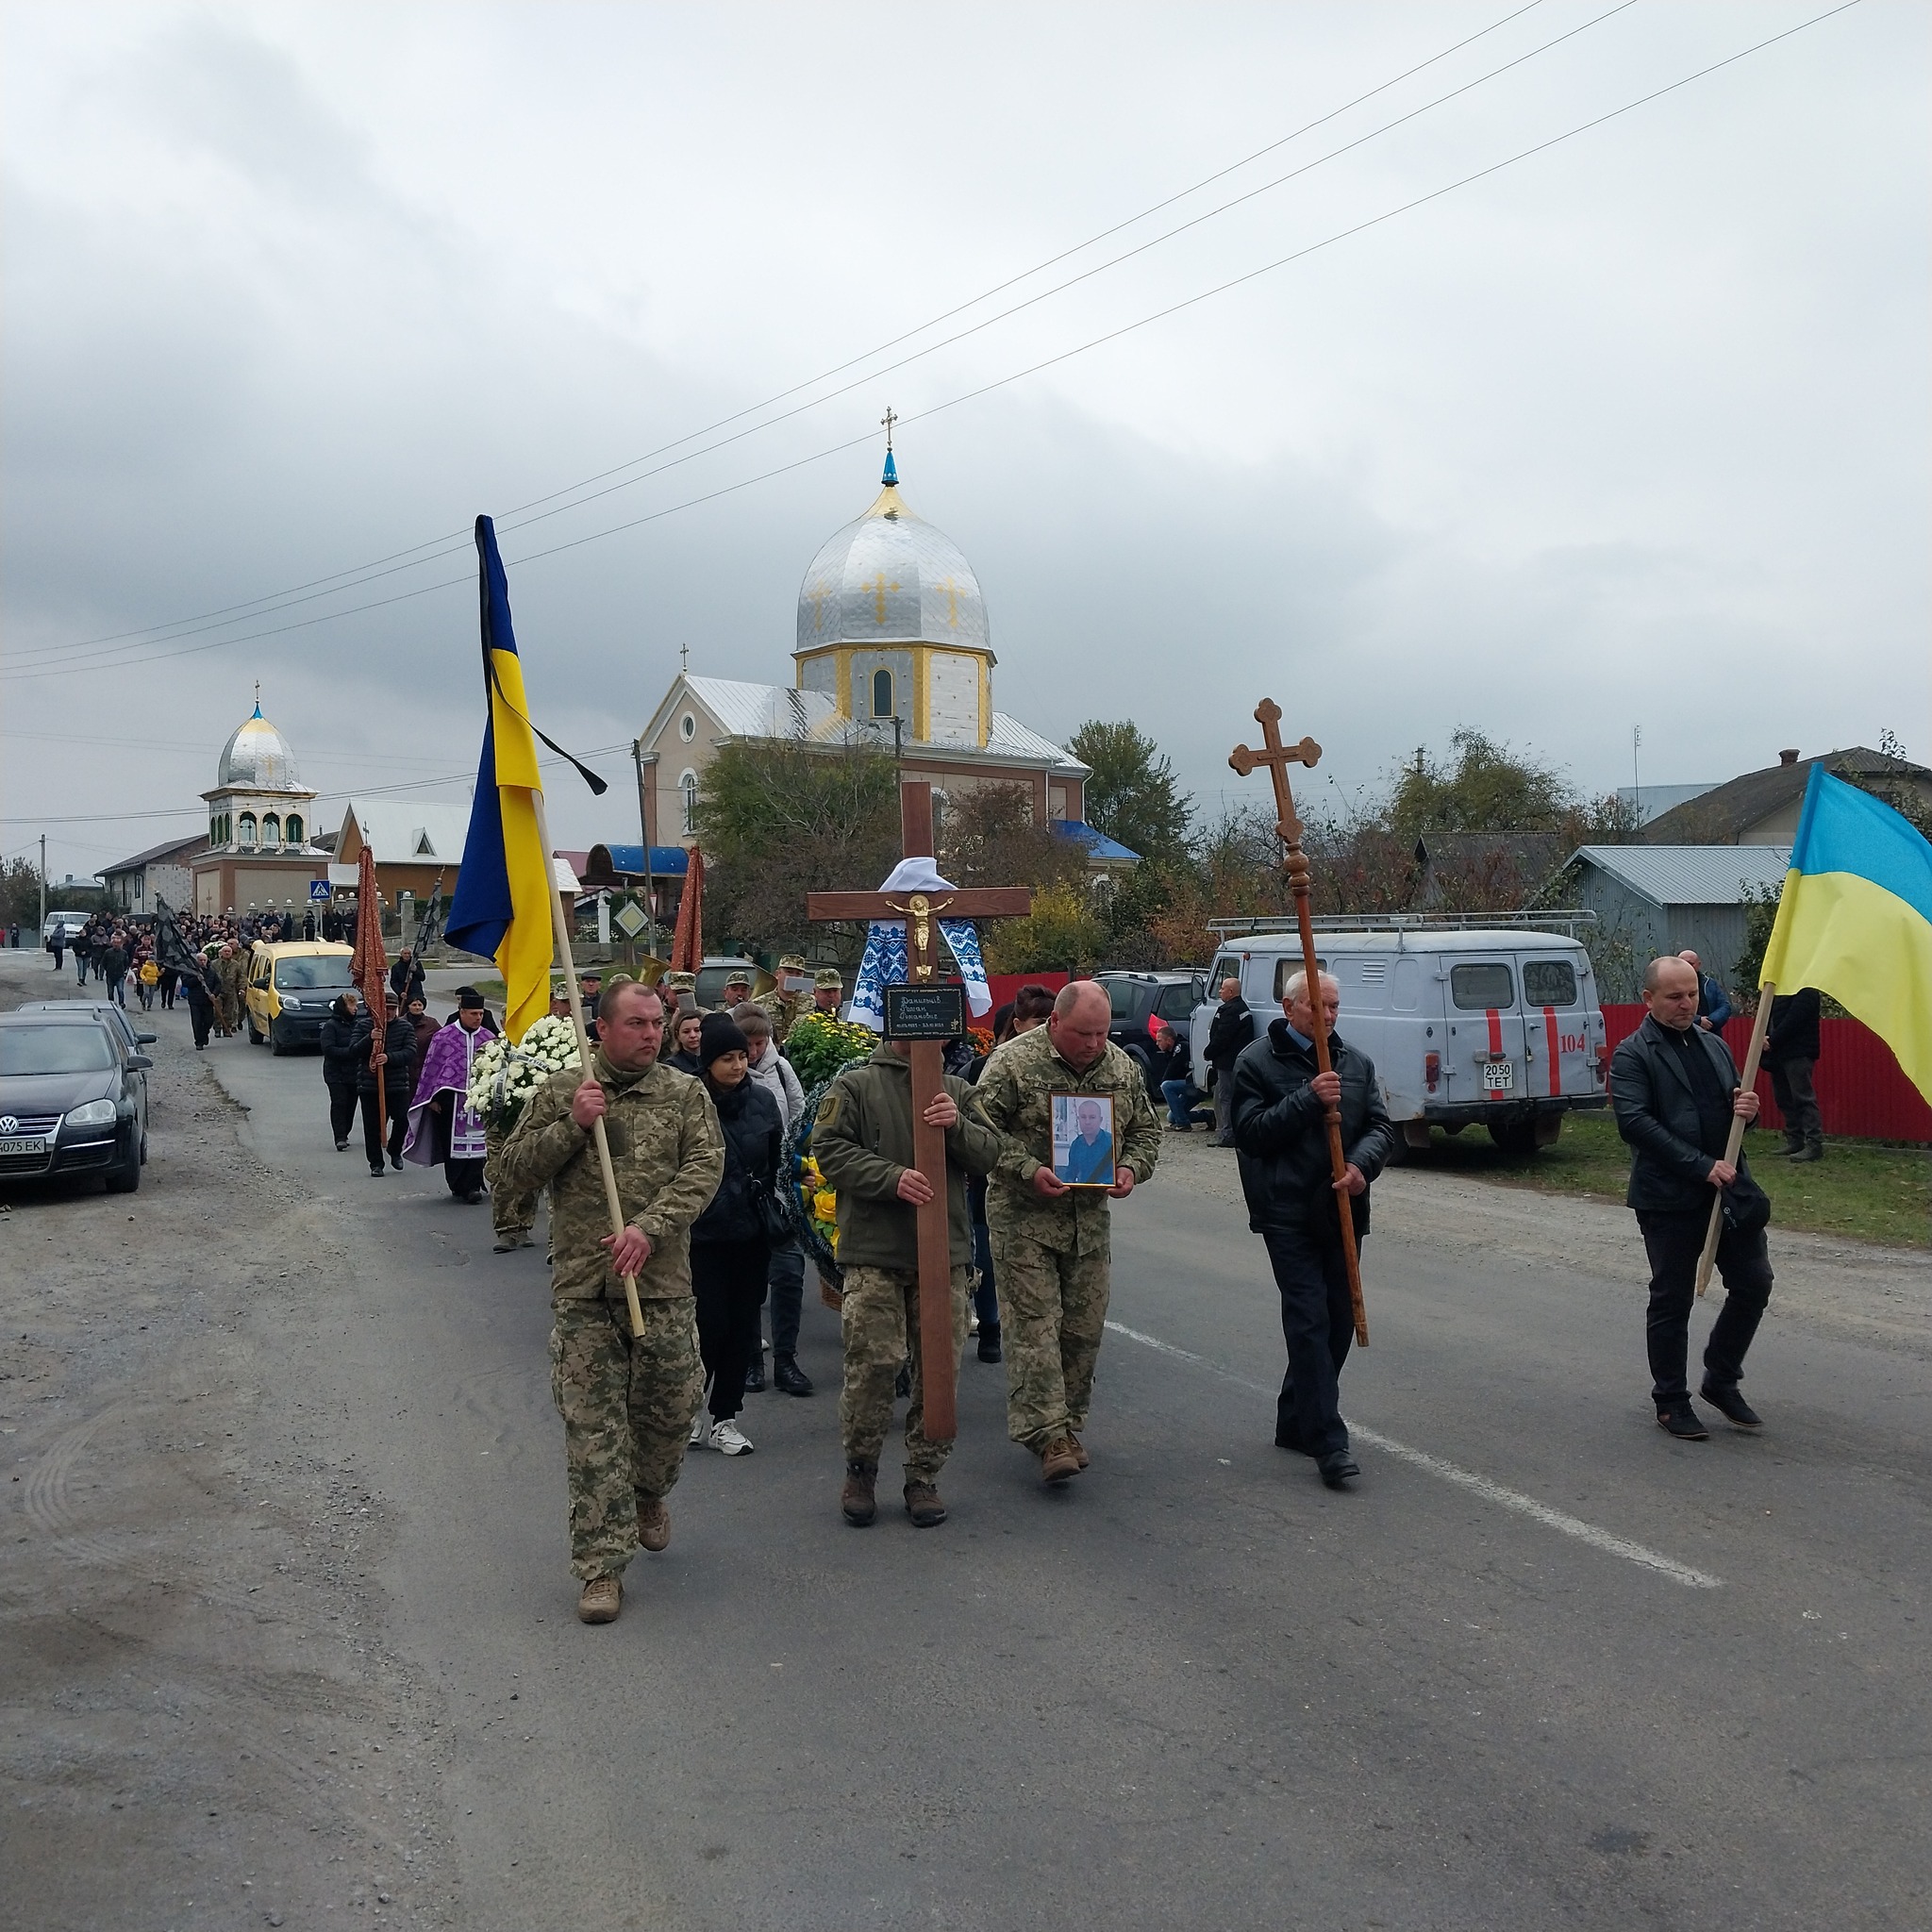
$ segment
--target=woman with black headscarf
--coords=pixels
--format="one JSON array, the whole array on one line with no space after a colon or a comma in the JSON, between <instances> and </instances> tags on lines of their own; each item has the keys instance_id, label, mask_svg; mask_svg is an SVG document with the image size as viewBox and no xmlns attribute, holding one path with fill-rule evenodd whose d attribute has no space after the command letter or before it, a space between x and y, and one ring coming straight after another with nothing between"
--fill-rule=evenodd
<instances>
[{"instance_id":1,"label":"woman with black headscarf","mask_svg":"<svg viewBox=\"0 0 1932 1932\"><path fill-rule=\"evenodd\" d=\"M708 1444L730 1456L749 1453L754 1446L737 1426L751 1352L759 1347L759 1310L766 1286L770 1250L766 1204L774 1197L782 1128L778 1105L750 1075L746 1037L728 1013L711 1013L703 1020L697 1053L700 1074L716 1109L725 1147L724 1172L717 1191L691 1230L691 1262L701 1353L709 1386L708 1411L702 1409L691 1424L691 1446Z\"/></svg>"},{"instance_id":2,"label":"woman with black headscarf","mask_svg":"<svg viewBox=\"0 0 1932 1932\"><path fill-rule=\"evenodd\" d=\"M357 1018L357 993L350 990L334 1000L320 1030L324 1079L328 1091L331 1126L337 1151L346 1151L357 1108L358 1063L361 1058L354 1040Z\"/></svg>"}]
</instances>

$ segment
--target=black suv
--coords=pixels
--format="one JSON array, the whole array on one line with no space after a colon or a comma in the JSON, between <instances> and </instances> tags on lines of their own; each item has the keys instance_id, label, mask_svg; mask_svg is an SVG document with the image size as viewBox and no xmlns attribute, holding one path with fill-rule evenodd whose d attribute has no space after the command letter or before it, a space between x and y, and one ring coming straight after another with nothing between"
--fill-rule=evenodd
<instances>
[{"instance_id":1,"label":"black suv","mask_svg":"<svg viewBox=\"0 0 1932 1932\"><path fill-rule=\"evenodd\" d=\"M1156 1017L1172 1027L1179 1042L1190 1041L1193 1009L1207 999L1205 974L1197 971L1154 972L1102 971L1093 977L1108 993L1112 1010L1108 1038L1148 1070L1153 1055L1153 1037L1148 1022Z\"/></svg>"}]
</instances>

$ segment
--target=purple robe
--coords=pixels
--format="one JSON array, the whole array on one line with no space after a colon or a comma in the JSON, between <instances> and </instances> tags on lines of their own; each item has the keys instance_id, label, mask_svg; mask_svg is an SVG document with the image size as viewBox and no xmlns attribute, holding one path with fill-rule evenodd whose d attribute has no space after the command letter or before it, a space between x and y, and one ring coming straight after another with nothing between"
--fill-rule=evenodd
<instances>
[{"instance_id":1,"label":"purple robe","mask_svg":"<svg viewBox=\"0 0 1932 1932\"><path fill-rule=\"evenodd\" d=\"M433 1165L450 1159L485 1158L485 1128L481 1117L472 1109L467 1100L473 1057L484 1044L496 1037L486 1024L470 1033L454 1020L435 1033L425 1055L409 1109L409 1127L402 1157L415 1164ZM430 1113L429 1103L447 1091L454 1096L443 1114Z\"/></svg>"}]
</instances>

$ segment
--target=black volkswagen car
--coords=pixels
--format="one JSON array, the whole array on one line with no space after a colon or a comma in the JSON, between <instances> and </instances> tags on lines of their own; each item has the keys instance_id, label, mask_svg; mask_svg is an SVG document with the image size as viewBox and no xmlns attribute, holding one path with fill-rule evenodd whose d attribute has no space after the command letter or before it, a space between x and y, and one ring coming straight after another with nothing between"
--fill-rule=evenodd
<instances>
[{"instance_id":1,"label":"black volkswagen car","mask_svg":"<svg viewBox=\"0 0 1932 1932\"><path fill-rule=\"evenodd\" d=\"M115 1030L89 1013L0 1013L0 1183L101 1174L109 1191L131 1192L138 1189L146 1151L142 1077L152 1062L145 1055L129 1052Z\"/></svg>"}]
</instances>

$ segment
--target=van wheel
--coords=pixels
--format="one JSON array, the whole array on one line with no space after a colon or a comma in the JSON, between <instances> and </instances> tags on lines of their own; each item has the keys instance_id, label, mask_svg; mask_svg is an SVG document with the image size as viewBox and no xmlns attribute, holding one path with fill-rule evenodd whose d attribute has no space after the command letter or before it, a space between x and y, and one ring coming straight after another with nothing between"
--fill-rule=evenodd
<instances>
[{"instance_id":1,"label":"van wheel","mask_svg":"<svg viewBox=\"0 0 1932 1932\"><path fill-rule=\"evenodd\" d=\"M1512 1158L1535 1156L1540 1144L1534 1118L1488 1124L1488 1131L1499 1150L1505 1155Z\"/></svg>"},{"instance_id":2,"label":"van wheel","mask_svg":"<svg viewBox=\"0 0 1932 1932\"><path fill-rule=\"evenodd\" d=\"M290 1051L280 1028L272 1021L268 1041L273 1057L283 1057Z\"/></svg>"},{"instance_id":3,"label":"van wheel","mask_svg":"<svg viewBox=\"0 0 1932 1932\"><path fill-rule=\"evenodd\" d=\"M265 1042L263 1037L257 1027L251 1011L246 1014L244 1024L249 1044L259 1046Z\"/></svg>"}]
</instances>

